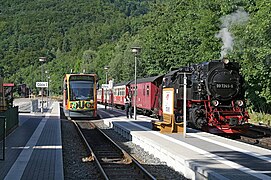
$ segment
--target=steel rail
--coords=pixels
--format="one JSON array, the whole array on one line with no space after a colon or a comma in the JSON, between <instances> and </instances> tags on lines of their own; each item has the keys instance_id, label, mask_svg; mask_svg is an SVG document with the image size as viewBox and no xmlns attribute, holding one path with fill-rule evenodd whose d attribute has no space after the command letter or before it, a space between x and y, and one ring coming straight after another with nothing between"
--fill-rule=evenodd
<instances>
[{"instance_id":1,"label":"steel rail","mask_svg":"<svg viewBox=\"0 0 271 180\"><path fill-rule=\"evenodd\" d=\"M101 173L105 179L111 179L110 176L110 172L109 175L105 169L104 169L106 165L104 166L101 164L106 164L107 162L111 165L109 166L112 167L117 164L120 165L126 164L120 168L121 167L116 167L116 173L117 175L117 170L121 169L125 170L125 166L130 166L126 168L129 168L134 167L133 170L141 173L137 173L139 177L140 175L146 179L157 179L149 173L139 162L128 153L124 150L106 134L93 123L91 122L73 121L79 133L91 154L92 158L94 158L95 162L97 165ZM90 125L93 129L91 130L97 130L99 134L103 137L108 141L108 144L111 144L113 148L111 149L117 149L117 150L122 158L117 158L109 159L111 158L105 159L101 159L100 155L95 155L95 147L91 147L91 145L89 145L89 142L82 131L81 127L79 127L81 122L82 123L86 123ZM112 168L106 168L110 171L112 171ZM108 149L105 149L105 151L108 151ZM108 153L107 152L103 152L106 153Z\"/></svg>"},{"instance_id":2,"label":"steel rail","mask_svg":"<svg viewBox=\"0 0 271 180\"><path fill-rule=\"evenodd\" d=\"M98 159L93 152L93 151L84 135L83 134L83 133L78 125L76 121L72 120L72 121L76 127L78 132L79 132L80 136L83 140L85 145L86 145L88 150L90 151L91 155L94 159L94 160L103 176L106 180L110 180L109 179L106 174L99 161L98 160Z\"/></svg>"}]
</instances>

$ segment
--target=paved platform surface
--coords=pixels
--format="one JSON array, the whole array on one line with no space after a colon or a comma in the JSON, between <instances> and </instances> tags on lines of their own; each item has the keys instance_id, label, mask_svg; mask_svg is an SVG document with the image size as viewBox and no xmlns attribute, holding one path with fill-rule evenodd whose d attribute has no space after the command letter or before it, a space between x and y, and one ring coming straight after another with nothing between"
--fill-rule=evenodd
<instances>
[{"instance_id":1,"label":"paved platform surface","mask_svg":"<svg viewBox=\"0 0 271 180\"><path fill-rule=\"evenodd\" d=\"M129 119L126 118L123 111L117 110L105 110L99 105L99 112L105 123L123 136L137 144L156 157L165 162L176 170L182 173L186 177L190 179L235 179L237 180L244 179L248 180L253 179L271 179L271 151L258 147L239 142L203 132L188 129L186 137L179 133L177 134L162 134L158 131L151 130L152 125L150 121L153 119L142 116L137 116L137 120Z\"/></svg>"},{"instance_id":2,"label":"paved platform surface","mask_svg":"<svg viewBox=\"0 0 271 180\"><path fill-rule=\"evenodd\" d=\"M15 98L13 104L14 106L18 106L18 109L20 113L30 113L34 111L37 112L41 112L41 104L42 100L41 97L38 97L34 98ZM44 97L43 100L44 104L43 108L44 106L43 112L46 113L46 112L51 110L50 107L52 104L53 100L49 99L51 98ZM31 110L31 108L33 101L37 101L37 107L35 106L37 109Z\"/></svg>"},{"instance_id":3,"label":"paved platform surface","mask_svg":"<svg viewBox=\"0 0 271 180\"><path fill-rule=\"evenodd\" d=\"M19 127L6 138L6 149L5 160L0 161L0 179L12 180L23 179L27 180L32 179L52 179L59 180L64 179L63 170L62 153L61 130L59 115L59 103L54 101L44 114L38 113L33 114L27 113L23 114L19 113Z\"/></svg>"}]
</instances>

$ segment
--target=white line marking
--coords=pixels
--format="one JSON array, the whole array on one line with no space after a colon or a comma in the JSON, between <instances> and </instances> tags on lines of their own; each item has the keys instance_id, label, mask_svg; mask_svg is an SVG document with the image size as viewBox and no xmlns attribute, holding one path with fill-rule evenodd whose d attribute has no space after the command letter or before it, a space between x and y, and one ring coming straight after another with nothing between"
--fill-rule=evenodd
<instances>
[{"instance_id":1,"label":"white line marking","mask_svg":"<svg viewBox=\"0 0 271 180\"><path fill-rule=\"evenodd\" d=\"M263 159L261 160L267 161L271 163L271 158L267 157L268 156L263 156L257 153L248 151L237 147L235 147L231 145L216 141L205 137L201 136L198 135L193 133L189 133L189 136L192 136L203 140L211 143L231 149L235 151L241 152L248 155L252 156L256 158Z\"/></svg>"},{"instance_id":2,"label":"white line marking","mask_svg":"<svg viewBox=\"0 0 271 180\"><path fill-rule=\"evenodd\" d=\"M149 132L152 133L163 138L180 145L191 150L203 155L210 158L220 162L233 168L239 170L243 172L251 175L258 178L263 179L271 179L271 177L253 170L226 159L218 156L214 154L208 152L197 147L191 145L187 143L180 141L177 140L171 137L163 135L157 132L151 131ZM127 122L147 131L149 131L149 129L136 124L132 122L127 121Z\"/></svg>"},{"instance_id":3,"label":"white line marking","mask_svg":"<svg viewBox=\"0 0 271 180\"><path fill-rule=\"evenodd\" d=\"M62 149L62 146L34 146L33 149Z\"/></svg>"},{"instance_id":4,"label":"white line marking","mask_svg":"<svg viewBox=\"0 0 271 180\"><path fill-rule=\"evenodd\" d=\"M62 149L62 146L34 146L33 149ZM26 146L24 147L11 147L11 149L16 149L14 150L19 149L29 149L32 147Z\"/></svg>"},{"instance_id":5,"label":"white line marking","mask_svg":"<svg viewBox=\"0 0 271 180\"><path fill-rule=\"evenodd\" d=\"M31 147L28 146L24 146L26 147L11 147L11 149L29 149Z\"/></svg>"},{"instance_id":6,"label":"white line marking","mask_svg":"<svg viewBox=\"0 0 271 180\"><path fill-rule=\"evenodd\" d=\"M22 176L32 154L33 150L33 148L26 148L28 149L23 149L22 151L13 165L7 174L5 178L5 180L21 179ZM37 140L38 141L42 131L47 121L47 118L43 118L27 143L25 147L33 147L37 144Z\"/></svg>"}]
</instances>

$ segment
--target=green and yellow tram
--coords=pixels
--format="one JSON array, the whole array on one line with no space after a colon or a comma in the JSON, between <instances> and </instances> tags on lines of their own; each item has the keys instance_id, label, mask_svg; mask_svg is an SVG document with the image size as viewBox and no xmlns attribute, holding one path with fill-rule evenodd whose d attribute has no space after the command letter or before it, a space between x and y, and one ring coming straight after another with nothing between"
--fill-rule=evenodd
<instances>
[{"instance_id":1,"label":"green and yellow tram","mask_svg":"<svg viewBox=\"0 0 271 180\"><path fill-rule=\"evenodd\" d=\"M64 78L63 89L63 108L65 116L69 118L88 118L93 119L97 118L97 78L96 74L66 74Z\"/></svg>"}]
</instances>

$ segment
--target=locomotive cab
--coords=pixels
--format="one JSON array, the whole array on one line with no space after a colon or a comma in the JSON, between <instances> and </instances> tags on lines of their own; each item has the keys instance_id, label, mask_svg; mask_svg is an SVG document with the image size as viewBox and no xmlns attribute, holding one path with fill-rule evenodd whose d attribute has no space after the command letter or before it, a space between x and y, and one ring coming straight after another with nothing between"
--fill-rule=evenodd
<instances>
[{"instance_id":1,"label":"locomotive cab","mask_svg":"<svg viewBox=\"0 0 271 180\"><path fill-rule=\"evenodd\" d=\"M193 85L191 79L191 69L188 67L183 67L185 68L180 68L176 70L172 71L165 75L164 80L165 83L164 83L163 87L166 88L174 88L174 107L175 121L179 123L183 121L183 108L184 90L184 78L186 75L187 81L186 92L187 96L187 100L191 100L193 99L192 92L192 87Z\"/></svg>"}]
</instances>

